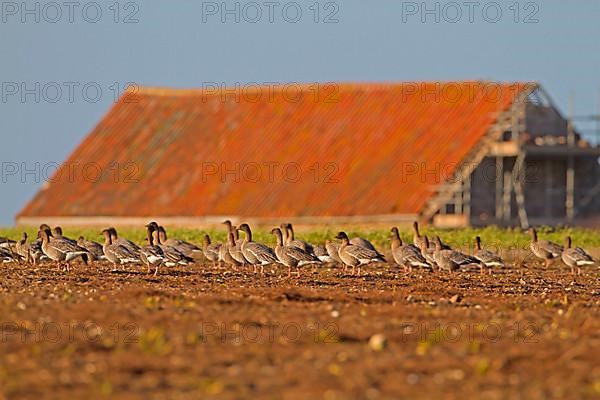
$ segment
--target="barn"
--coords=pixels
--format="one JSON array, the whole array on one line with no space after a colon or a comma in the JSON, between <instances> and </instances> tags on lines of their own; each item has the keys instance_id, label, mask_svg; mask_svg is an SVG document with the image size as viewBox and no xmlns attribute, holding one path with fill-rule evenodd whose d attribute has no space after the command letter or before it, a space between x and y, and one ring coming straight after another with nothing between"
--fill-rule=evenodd
<instances>
[{"instance_id":1,"label":"barn","mask_svg":"<svg viewBox=\"0 0 600 400\"><path fill-rule=\"evenodd\" d=\"M231 88L207 87L195 89L137 88L128 90L15 218L18 225L36 225L42 222L67 225L139 225L154 217L165 224L202 226L221 222L225 217L260 224L270 224L284 219L301 224L342 223L403 223L417 219L446 227L495 224L504 226L554 224L593 224L600 221L600 147L585 140L559 112L540 83L464 81L460 82L345 83L293 85L251 85Z\"/></svg>"}]
</instances>

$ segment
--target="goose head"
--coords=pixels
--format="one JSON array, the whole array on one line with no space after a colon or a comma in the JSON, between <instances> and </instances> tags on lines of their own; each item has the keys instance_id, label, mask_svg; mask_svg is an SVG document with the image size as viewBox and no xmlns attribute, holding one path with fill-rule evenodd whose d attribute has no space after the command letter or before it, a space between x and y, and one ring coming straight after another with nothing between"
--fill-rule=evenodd
<instances>
[{"instance_id":1,"label":"goose head","mask_svg":"<svg viewBox=\"0 0 600 400\"><path fill-rule=\"evenodd\" d=\"M230 220L226 220L221 223L223 224L227 227L228 231L232 231L233 230L233 226L231 221Z\"/></svg>"},{"instance_id":2,"label":"goose head","mask_svg":"<svg viewBox=\"0 0 600 400\"><path fill-rule=\"evenodd\" d=\"M53 232L54 236L58 237L62 237L63 235L63 231L61 227L60 226L56 226L55 228L54 226Z\"/></svg>"},{"instance_id":3,"label":"goose head","mask_svg":"<svg viewBox=\"0 0 600 400\"><path fill-rule=\"evenodd\" d=\"M338 232L338 234L334 237L337 239L341 240L342 242L343 243L348 244L349 242L349 240L347 234L344 232Z\"/></svg>"},{"instance_id":4,"label":"goose head","mask_svg":"<svg viewBox=\"0 0 600 400\"><path fill-rule=\"evenodd\" d=\"M105 242L108 244L112 244L112 233L111 228L108 228L101 231L101 235L105 238Z\"/></svg>"},{"instance_id":5,"label":"goose head","mask_svg":"<svg viewBox=\"0 0 600 400\"><path fill-rule=\"evenodd\" d=\"M276 236L277 242L277 243L279 246L283 245L283 240L282 233L281 229L276 227L277 228L273 228L270 233Z\"/></svg>"},{"instance_id":6,"label":"goose head","mask_svg":"<svg viewBox=\"0 0 600 400\"><path fill-rule=\"evenodd\" d=\"M252 241L252 235L251 230L248 224L244 223L237 228L237 229L244 232L246 236L245 240L250 241Z\"/></svg>"},{"instance_id":7,"label":"goose head","mask_svg":"<svg viewBox=\"0 0 600 400\"><path fill-rule=\"evenodd\" d=\"M41 224L39 228L39 231L45 231L49 233L49 236L52 236L52 232L50 226L46 224Z\"/></svg>"}]
</instances>

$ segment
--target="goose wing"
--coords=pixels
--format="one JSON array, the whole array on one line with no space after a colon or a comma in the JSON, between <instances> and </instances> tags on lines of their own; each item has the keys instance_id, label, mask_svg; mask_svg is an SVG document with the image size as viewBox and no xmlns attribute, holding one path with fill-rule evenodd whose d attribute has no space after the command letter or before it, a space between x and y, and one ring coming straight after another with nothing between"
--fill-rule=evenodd
<instances>
[{"instance_id":1,"label":"goose wing","mask_svg":"<svg viewBox=\"0 0 600 400\"><path fill-rule=\"evenodd\" d=\"M415 266L421 266L428 267L430 266L426 259L424 258L419 249L412 245L408 245L403 247L401 253L401 259L404 264Z\"/></svg>"},{"instance_id":2,"label":"goose wing","mask_svg":"<svg viewBox=\"0 0 600 400\"><path fill-rule=\"evenodd\" d=\"M302 250L302 249L292 246L286 246L285 249L287 255L299 261L310 262L319 262L319 259L306 251Z\"/></svg>"},{"instance_id":3,"label":"goose wing","mask_svg":"<svg viewBox=\"0 0 600 400\"><path fill-rule=\"evenodd\" d=\"M373 244L369 241L363 238L359 237L355 237L350 240L350 244L353 245L362 247L371 250L376 251L376 250Z\"/></svg>"},{"instance_id":4,"label":"goose wing","mask_svg":"<svg viewBox=\"0 0 600 400\"><path fill-rule=\"evenodd\" d=\"M70 240L67 240L63 239L52 239L49 243L49 245L58 251L65 254L70 253L88 253L88 250L78 245L77 243Z\"/></svg>"},{"instance_id":5,"label":"goose wing","mask_svg":"<svg viewBox=\"0 0 600 400\"><path fill-rule=\"evenodd\" d=\"M377 251L360 246L356 245L347 245L344 249L347 254L352 257L358 260L381 260L381 256Z\"/></svg>"},{"instance_id":6,"label":"goose wing","mask_svg":"<svg viewBox=\"0 0 600 400\"><path fill-rule=\"evenodd\" d=\"M149 261L153 260L152 259L156 260L158 259L162 260L165 258L165 254L159 246L154 245L152 246L146 246L140 250L145 257Z\"/></svg>"},{"instance_id":7,"label":"goose wing","mask_svg":"<svg viewBox=\"0 0 600 400\"><path fill-rule=\"evenodd\" d=\"M593 258L581 248L570 248L572 249L567 249L563 252L563 256L574 263L579 264L589 264L594 262Z\"/></svg>"},{"instance_id":8,"label":"goose wing","mask_svg":"<svg viewBox=\"0 0 600 400\"><path fill-rule=\"evenodd\" d=\"M485 250L481 250L474 253L474 257L484 264L490 264L503 265L504 263L503 259L498 255L490 251Z\"/></svg>"},{"instance_id":9,"label":"goose wing","mask_svg":"<svg viewBox=\"0 0 600 400\"><path fill-rule=\"evenodd\" d=\"M556 257L560 256L564 249L563 246L557 244L553 242L544 240L541 240L537 243L539 243L539 247L549 253L554 257Z\"/></svg>"},{"instance_id":10,"label":"goose wing","mask_svg":"<svg viewBox=\"0 0 600 400\"><path fill-rule=\"evenodd\" d=\"M479 264L479 260L469 255L453 250L442 250L443 252L447 252L448 255L449 253L449 258L455 263L459 265L478 264Z\"/></svg>"},{"instance_id":11,"label":"goose wing","mask_svg":"<svg viewBox=\"0 0 600 400\"><path fill-rule=\"evenodd\" d=\"M177 263L190 263L192 260L176 248L176 247L165 245L160 246L160 247L164 254L167 259L172 262Z\"/></svg>"},{"instance_id":12,"label":"goose wing","mask_svg":"<svg viewBox=\"0 0 600 400\"><path fill-rule=\"evenodd\" d=\"M256 242L248 242L244 248L256 257L259 262L264 263L277 263L277 258L273 250L269 247L263 244Z\"/></svg>"}]
</instances>

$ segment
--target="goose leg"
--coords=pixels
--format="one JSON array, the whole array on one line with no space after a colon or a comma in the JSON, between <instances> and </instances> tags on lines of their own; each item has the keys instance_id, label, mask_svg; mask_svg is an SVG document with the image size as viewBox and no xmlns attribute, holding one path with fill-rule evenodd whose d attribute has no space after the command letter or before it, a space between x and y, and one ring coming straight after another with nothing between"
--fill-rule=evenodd
<instances>
[{"instance_id":1,"label":"goose leg","mask_svg":"<svg viewBox=\"0 0 600 400\"><path fill-rule=\"evenodd\" d=\"M291 277L292 269L290 265L288 268L288 278Z\"/></svg>"},{"instance_id":2,"label":"goose leg","mask_svg":"<svg viewBox=\"0 0 600 400\"><path fill-rule=\"evenodd\" d=\"M581 269L579 266L577 269L577 275L581 275Z\"/></svg>"},{"instance_id":3,"label":"goose leg","mask_svg":"<svg viewBox=\"0 0 600 400\"><path fill-rule=\"evenodd\" d=\"M297 267L297 278L300 278L300 269L301 268Z\"/></svg>"},{"instance_id":4,"label":"goose leg","mask_svg":"<svg viewBox=\"0 0 600 400\"><path fill-rule=\"evenodd\" d=\"M159 268L159 264L157 264L155 269L154 276L157 276L158 274Z\"/></svg>"}]
</instances>

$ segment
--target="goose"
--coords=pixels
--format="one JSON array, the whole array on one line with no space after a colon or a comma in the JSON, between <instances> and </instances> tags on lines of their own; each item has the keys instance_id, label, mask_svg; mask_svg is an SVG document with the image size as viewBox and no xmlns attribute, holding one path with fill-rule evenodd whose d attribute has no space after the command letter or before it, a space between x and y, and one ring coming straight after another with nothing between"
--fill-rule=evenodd
<instances>
[{"instance_id":1,"label":"goose","mask_svg":"<svg viewBox=\"0 0 600 400\"><path fill-rule=\"evenodd\" d=\"M242 242L239 239L239 232L236 227L232 225L231 221L227 220L222 223L226 225L228 233L230 232L233 233L235 246L228 246L229 253L235 260L243 266L249 263L244 256L241 247Z\"/></svg>"},{"instance_id":2,"label":"goose","mask_svg":"<svg viewBox=\"0 0 600 400\"><path fill-rule=\"evenodd\" d=\"M111 241L113 244L117 244L122 246L128 249L132 253L133 253L138 260L141 260L141 247L136 244L130 240L123 238L119 237L116 228L110 227L106 229L109 230L111 235Z\"/></svg>"},{"instance_id":3,"label":"goose","mask_svg":"<svg viewBox=\"0 0 600 400\"><path fill-rule=\"evenodd\" d=\"M380 257L384 258L384 256L380 253L378 251L372 243L368 240L361 237L355 237L349 240L350 245L354 245L362 247L371 250L375 251Z\"/></svg>"},{"instance_id":4,"label":"goose","mask_svg":"<svg viewBox=\"0 0 600 400\"><path fill-rule=\"evenodd\" d=\"M170 238L167 237L167 232L163 226L159 226L158 234L159 236L160 242L164 245L173 247L186 256L192 258L197 254L201 254L202 250L201 248L194 244L183 240Z\"/></svg>"},{"instance_id":5,"label":"goose","mask_svg":"<svg viewBox=\"0 0 600 400\"><path fill-rule=\"evenodd\" d=\"M345 267L345 271L348 266L352 266L352 275L355 275L356 266L358 268L358 275L360 275L362 265L366 265L373 262L385 262L385 259L375 250L369 249L355 244L351 244L346 233L344 232L339 232L335 237L341 241L338 252L340 258Z\"/></svg>"},{"instance_id":6,"label":"goose","mask_svg":"<svg viewBox=\"0 0 600 400\"><path fill-rule=\"evenodd\" d=\"M314 255L322 262L327 263L331 263L335 262L334 258L328 254L328 252L325 246L323 245L316 245L318 246L314 246L313 251L314 249Z\"/></svg>"},{"instance_id":7,"label":"goose","mask_svg":"<svg viewBox=\"0 0 600 400\"><path fill-rule=\"evenodd\" d=\"M43 254L41 247L41 241L37 240L32 242L28 242L28 236L26 232L22 232L22 238L15 244L17 254L18 254L28 262L33 262L34 266L35 265L44 258L48 258Z\"/></svg>"},{"instance_id":8,"label":"goose","mask_svg":"<svg viewBox=\"0 0 600 400\"><path fill-rule=\"evenodd\" d=\"M75 245L77 245L77 241L63 235L63 231L61 227L60 226L56 226L52 231L52 237L57 239L61 239Z\"/></svg>"},{"instance_id":9,"label":"goose","mask_svg":"<svg viewBox=\"0 0 600 400\"><path fill-rule=\"evenodd\" d=\"M548 267L553 259L560 257L564 249L563 247L553 242L545 240L538 240L537 232L535 228L531 228L531 233L532 239L530 244L530 248L533 254L537 257L544 260L545 267Z\"/></svg>"},{"instance_id":10,"label":"goose","mask_svg":"<svg viewBox=\"0 0 600 400\"><path fill-rule=\"evenodd\" d=\"M235 251L236 242L235 244L235 235L232 230L227 233L227 242L219 247L219 257L227 264L231 266L237 271L237 267L241 266L243 262L240 262L232 256L231 248Z\"/></svg>"},{"instance_id":11,"label":"goose","mask_svg":"<svg viewBox=\"0 0 600 400\"><path fill-rule=\"evenodd\" d=\"M89 251L63 238L54 238L49 228L46 225L45 229L39 229L38 236L42 241L41 247L44 254L52 260L58 262L60 270L62 262L66 263L65 267L67 271L70 271L70 263L80 257L87 266L90 256Z\"/></svg>"},{"instance_id":12,"label":"goose","mask_svg":"<svg viewBox=\"0 0 600 400\"><path fill-rule=\"evenodd\" d=\"M86 240L83 236L79 236L77 243L79 246L85 248L90 253L92 261L99 260L105 260L106 258L104 254L103 247L102 245L94 241Z\"/></svg>"},{"instance_id":13,"label":"goose","mask_svg":"<svg viewBox=\"0 0 600 400\"><path fill-rule=\"evenodd\" d=\"M220 247L223 246L219 243L211 244L211 240L209 235L205 234L203 243L203 251L204 255L207 259L213 263L213 267L216 267L218 262L219 267L221 263L220 252Z\"/></svg>"},{"instance_id":14,"label":"goose","mask_svg":"<svg viewBox=\"0 0 600 400\"><path fill-rule=\"evenodd\" d=\"M293 227L291 223L287 223L285 224L281 224L281 230L286 232L285 242L284 243L291 246L297 247L309 253L313 254L313 246L309 243L305 241L301 240L295 239L295 235Z\"/></svg>"},{"instance_id":15,"label":"goose","mask_svg":"<svg viewBox=\"0 0 600 400\"><path fill-rule=\"evenodd\" d=\"M408 244L404 245L401 238L397 226L390 229L392 234L391 245L391 250L394 261L405 269L405 272L412 272L412 267L431 268L431 266L424 257L423 257L419 248L412 244Z\"/></svg>"},{"instance_id":16,"label":"goose","mask_svg":"<svg viewBox=\"0 0 600 400\"><path fill-rule=\"evenodd\" d=\"M275 235L277 241L274 252L278 261L282 264L288 267L288 277L291 276L292 267L297 269L297 276L300 277L300 268L298 267L308 264L321 264L318 258L306 251L296 246L289 244L284 244L281 228L273 228L271 233Z\"/></svg>"},{"instance_id":17,"label":"goose","mask_svg":"<svg viewBox=\"0 0 600 400\"><path fill-rule=\"evenodd\" d=\"M343 264L343 263L339 256L339 243L330 241L331 240L326 240L325 243L325 247L329 256L330 256L333 261L339 263L339 264Z\"/></svg>"},{"instance_id":18,"label":"goose","mask_svg":"<svg viewBox=\"0 0 600 400\"><path fill-rule=\"evenodd\" d=\"M261 265L261 273L264 273L264 266L277 263L277 258L273 250L269 247L261 243L255 242L252 239L252 233L248 224L244 223L237 229L245 233L245 237L241 245L241 249L245 258L253 265L255 273L257 265Z\"/></svg>"},{"instance_id":19,"label":"goose","mask_svg":"<svg viewBox=\"0 0 600 400\"><path fill-rule=\"evenodd\" d=\"M491 275L492 271L491 267L504 267L505 264L502 258L498 255L490 251L486 250L482 250L481 245L481 240L479 236L476 236L475 241L475 250L472 256L478 260L479 260L481 268L481 272L483 272L484 266L488 267L488 271Z\"/></svg>"},{"instance_id":20,"label":"goose","mask_svg":"<svg viewBox=\"0 0 600 400\"><path fill-rule=\"evenodd\" d=\"M413 221L413 244L417 247L423 251L423 249L431 248L432 250L435 249L435 243L429 242L428 238L424 235L422 236L419 231L419 226L417 221ZM442 244L442 250L451 250L451 247L443 243Z\"/></svg>"},{"instance_id":21,"label":"goose","mask_svg":"<svg viewBox=\"0 0 600 400\"><path fill-rule=\"evenodd\" d=\"M437 265L435 261L434 255L435 249L435 243L431 243L426 235L423 236L424 242L424 246L421 250L421 253L424 258L433 266Z\"/></svg>"},{"instance_id":22,"label":"goose","mask_svg":"<svg viewBox=\"0 0 600 400\"><path fill-rule=\"evenodd\" d=\"M141 249L140 254L142 260L144 264L146 264L148 268L147 272L150 273L151 267L155 267L154 277L158 274L159 268L165 261L165 256L161 248L154 244L154 240L153 233L158 230L158 224L155 222L151 222L145 226L147 230L147 240L148 244Z\"/></svg>"},{"instance_id":23,"label":"goose","mask_svg":"<svg viewBox=\"0 0 600 400\"><path fill-rule=\"evenodd\" d=\"M451 272L456 270L463 266L480 264L479 260L468 255L455 250L443 249L441 240L438 235L435 238L435 244L434 259L439 268Z\"/></svg>"},{"instance_id":24,"label":"goose","mask_svg":"<svg viewBox=\"0 0 600 400\"><path fill-rule=\"evenodd\" d=\"M413 243L414 245L422 250L429 247L426 241L428 239L425 237L420 235L419 230L418 222L414 220L413 225Z\"/></svg>"},{"instance_id":25,"label":"goose","mask_svg":"<svg viewBox=\"0 0 600 400\"><path fill-rule=\"evenodd\" d=\"M121 265L124 269L124 264L137 263L140 261L130 250L123 246L112 242L112 237L110 228L104 230L100 233L104 236L105 240L104 244L102 245L102 249L104 256L107 260L113 264L113 271L116 271L117 264Z\"/></svg>"},{"instance_id":26,"label":"goose","mask_svg":"<svg viewBox=\"0 0 600 400\"><path fill-rule=\"evenodd\" d=\"M565 247L561 255L561 257L564 263L571 268L571 273L575 274L574 273L576 267L577 269L577 275L581 275L581 266L586 265L591 265L595 263L593 259L586 251L579 247L571 248L572 241L570 236L567 236L566 240Z\"/></svg>"},{"instance_id":27,"label":"goose","mask_svg":"<svg viewBox=\"0 0 600 400\"><path fill-rule=\"evenodd\" d=\"M168 267L172 267L176 265L188 265L193 263L194 259L185 255L183 252L179 251L176 247L168 245L163 244L161 240L160 230L160 226L157 226L153 233L155 236L156 241L156 245L161 248L165 257L164 265Z\"/></svg>"}]
</instances>

